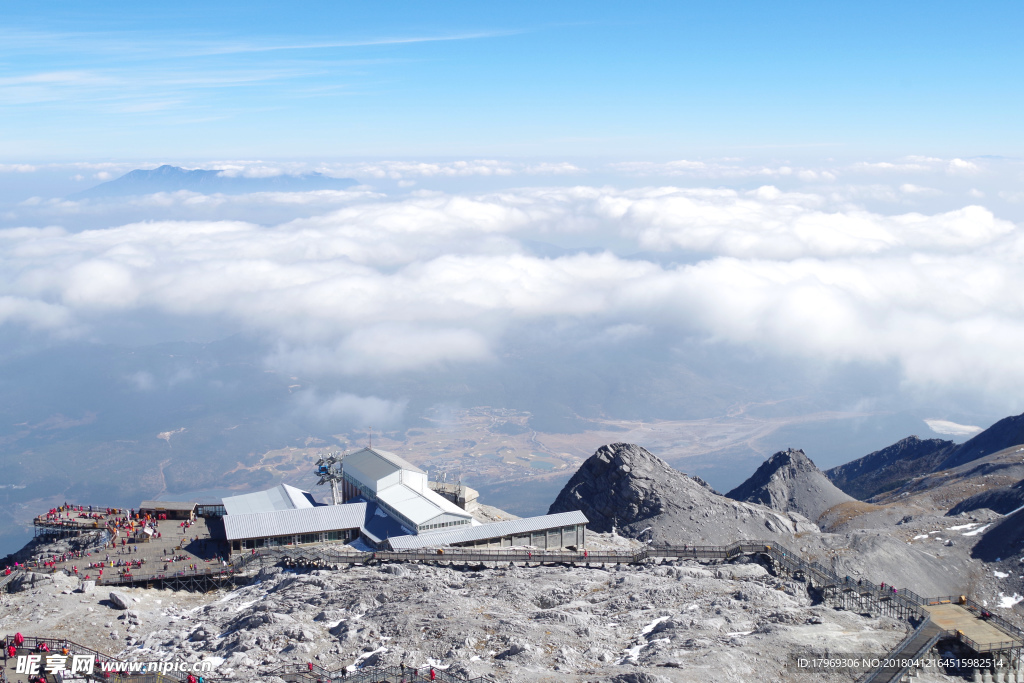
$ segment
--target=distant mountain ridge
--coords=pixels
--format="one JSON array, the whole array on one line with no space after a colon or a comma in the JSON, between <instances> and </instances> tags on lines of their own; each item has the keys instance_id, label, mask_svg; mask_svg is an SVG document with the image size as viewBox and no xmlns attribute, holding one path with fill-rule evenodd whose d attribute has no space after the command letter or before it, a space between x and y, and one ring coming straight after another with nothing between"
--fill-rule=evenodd
<instances>
[{"instance_id":1,"label":"distant mountain ridge","mask_svg":"<svg viewBox=\"0 0 1024 683\"><path fill-rule=\"evenodd\" d=\"M75 194L73 198L92 198L143 195L164 192L189 191L207 194L240 194L271 191L305 191L345 189L357 184L356 180L348 178L333 178L317 173L294 175L285 174L265 177L253 177L226 175L219 169L199 169L189 170L166 164L154 169L136 169L120 177Z\"/></svg>"},{"instance_id":2,"label":"distant mountain ridge","mask_svg":"<svg viewBox=\"0 0 1024 683\"><path fill-rule=\"evenodd\" d=\"M915 436L910 436L890 446L845 464L827 470L823 473L840 489L857 499L864 500L898 487L915 476L933 471L958 446L954 442L938 439L923 440Z\"/></svg>"},{"instance_id":3,"label":"distant mountain ridge","mask_svg":"<svg viewBox=\"0 0 1024 683\"><path fill-rule=\"evenodd\" d=\"M959 466L985 456L1013 446L1024 444L1024 414L1003 418L990 427L964 443L955 450L939 465L938 469L947 469Z\"/></svg>"},{"instance_id":4,"label":"distant mountain ridge","mask_svg":"<svg viewBox=\"0 0 1024 683\"><path fill-rule=\"evenodd\" d=\"M915 436L908 437L890 446L848 463L826 470L824 474L840 489L859 500L865 500L899 488L916 477L958 467L1010 447L1024 444L1024 414L1003 419L959 446L951 441L936 439L922 440Z\"/></svg>"}]
</instances>

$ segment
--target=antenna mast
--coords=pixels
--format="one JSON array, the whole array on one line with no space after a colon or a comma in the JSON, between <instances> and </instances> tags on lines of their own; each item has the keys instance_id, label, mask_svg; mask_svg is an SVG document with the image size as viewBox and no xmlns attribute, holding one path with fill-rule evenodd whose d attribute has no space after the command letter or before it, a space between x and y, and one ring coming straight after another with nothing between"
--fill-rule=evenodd
<instances>
[{"instance_id":1,"label":"antenna mast","mask_svg":"<svg viewBox=\"0 0 1024 683\"><path fill-rule=\"evenodd\" d=\"M339 493L338 483L343 480L343 454L339 452L331 452L326 455L318 453L319 456L315 473L319 478L317 485L329 484L331 489L332 501L332 505L338 505L342 503L341 495Z\"/></svg>"}]
</instances>

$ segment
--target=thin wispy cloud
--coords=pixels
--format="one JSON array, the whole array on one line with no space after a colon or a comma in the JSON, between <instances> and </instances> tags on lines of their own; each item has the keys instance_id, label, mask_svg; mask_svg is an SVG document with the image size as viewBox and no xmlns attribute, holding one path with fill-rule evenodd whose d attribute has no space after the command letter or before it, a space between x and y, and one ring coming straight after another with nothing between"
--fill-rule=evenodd
<instances>
[{"instance_id":1,"label":"thin wispy cloud","mask_svg":"<svg viewBox=\"0 0 1024 683\"><path fill-rule=\"evenodd\" d=\"M479 40L508 37L528 33L526 29L510 30L494 30L447 34L372 37L348 40L298 41L286 42L267 37L263 43L255 41L235 42L213 35L206 39L196 38L186 40L162 37L154 31L43 32L8 28L0 31L0 44L6 52L44 53L50 55L62 53L76 53L99 57L118 55L148 56L157 59L297 51L318 51L323 50Z\"/></svg>"},{"instance_id":2,"label":"thin wispy cloud","mask_svg":"<svg viewBox=\"0 0 1024 683\"><path fill-rule=\"evenodd\" d=\"M478 40L519 35L526 32L522 30L511 31L492 31L450 35L395 37L374 38L362 40L321 42L271 45L226 45L197 50L183 55L212 55L253 53L287 51L319 50L416 44L423 43Z\"/></svg>"},{"instance_id":3,"label":"thin wispy cloud","mask_svg":"<svg viewBox=\"0 0 1024 683\"><path fill-rule=\"evenodd\" d=\"M0 86L8 86L32 84L93 84L102 83L107 84L114 81L104 76L93 72L83 71L55 71L35 73L9 77L0 77Z\"/></svg>"},{"instance_id":4,"label":"thin wispy cloud","mask_svg":"<svg viewBox=\"0 0 1024 683\"><path fill-rule=\"evenodd\" d=\"M8 29L0 33L0 108L30 105L44 107L73 101L81 108L80 115L167 115L176 111L190 113L183 121L192 122L247 116L264 108L246 100L254 96L279 106L297 95L306 99L360 96L358 84L368 81L362 70L383 68L396 60L366 59L366 49L491 39L515 35L521 31L482 31L429 35L394 35L346 40L292 41L270 37L237 43L221 36L185 40L152 31L46 33ZM196 115L200 111L219 110L216 116ZM248 88L252 92L240 96L232 91ZM352 60L338 59L345 52Z\"/></svg>"}]
</instances>

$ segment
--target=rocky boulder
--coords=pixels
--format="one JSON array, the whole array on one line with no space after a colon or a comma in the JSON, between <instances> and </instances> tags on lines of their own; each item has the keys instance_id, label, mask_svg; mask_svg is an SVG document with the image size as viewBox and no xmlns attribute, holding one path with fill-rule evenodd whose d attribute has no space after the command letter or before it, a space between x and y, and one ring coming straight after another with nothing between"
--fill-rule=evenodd
<instances>
[{"instance_id":1,"label":"rocky boulder","mask_svg":"<svg viewBox=\"0 0 1024 683\"><path fill-rule=\"evenodd\" d=\"M346 614L344 610L331 609L322 611L314 617L314 621L319 621L336 622L345 618Z\"/></svg>"},{"instance_id":2,"label":"rocky boulder","mask_svg":"<svg viewBox=\"0 0 1024 683\"><path fill-rule=\"evenodd\" d=\"M617 530L622 535L658 543L727 544L743 538L758 539L785 536L801 531L818 531L816 526L797 513L776 512L762 506L731 500L717 493L705 483L676 470L643 448L633 444L617 443L601 447L584 463L561 491L549 510L549 514L579 510L588 517L590 530L601 533Z\"/></svg>"},{"instance_id":3,"label":"rocky boulder","mask_svg":"<svg viewBox=\"0 0 1024 683\"><path fill-rule=\"evenodd\" d=\"M109 599L113 606L118 609L125 610L129 609L130 605L130 598L122 593L118 592L111 592L109 595Z\"/></svg>"},{"instance_id":4,"label":"rocky boulder","mask_svg":"<svg viewBox=\"0 0 1024 683\"><path fill-rule=\"evenodd\" d=\"M54 580L53 576L30 571L23 571L19 575L12 579L8 587L9 592L14 593L28 590L39 587L46 584L53 584Z\"/></svg>"},{"instance_id":5,"label":"rocky boulder","mask_svg":"<svg viewBox=\"0 0 1024 683\"><path fill-rule=\"evenodd\" d=\"M826 511L841 503L854 502L853 498L836 487L814 464L802 450L789 449L774 454L763 463L748 480L725 495L735 500L760 504L780 512L795 512L815 521Z\"/></svg>"}]
</instances>

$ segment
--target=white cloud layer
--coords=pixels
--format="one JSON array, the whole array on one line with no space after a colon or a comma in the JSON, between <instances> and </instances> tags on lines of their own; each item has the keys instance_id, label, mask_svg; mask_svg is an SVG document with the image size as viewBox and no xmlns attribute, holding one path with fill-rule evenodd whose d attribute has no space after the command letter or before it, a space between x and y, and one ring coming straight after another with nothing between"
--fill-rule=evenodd
<instances>
[{"instance_id":1,"label":"white cloud layer","mask_svg":"<svg viewBox=\"0 0 1024 683\"><path fill-rule=\"evenodd\" d=\"M98 333L112 316L153 315L218 320L277 342L272 365L314 373L389 374L453 365L500 362L500 349L524 325L557 325L569 319L628 339L693 335L765 353L836 363L895 364L908 386L966 388L1024 399L1024 275L1024 232L977 203L940 211L883 213L826 192L784 191L768 185L755 189L656 187L633 189L585 186L529 188L473 195L420 192L395 198L368 192L347 193L318 214L267 227L241 220L155 220L75 233L56 228L22 228L0 231L0 323L66 335ZM301 203L311 192L236 197L176 196L167 201ZM330 410L355 412L365 399L330 398ZM373 409L386 420L390 407Z\"/></svg>"},{"instance_id":2,"label":"white cloud layer","mask_svg":"<svg viewBox=\"0 0 1024 683\"><path fill-rule=\"evenodd\" d=\"M933 432L940 434L956 436L972 436L982 431L982 428L974 425L963 425L952 421L937 419L925 419L924 421Z\"/></svg>"},{"instance_id":3,"label":"white cloud layer","mask_svg":"<svg viewBox=\"0 0 1024 683\"><path fill-rule=\"evenodd\" d=\"M359 396L351 393L337 392L324 396L313 390L304 390L295 394L292 402L296 414L308 418L327 424L336 424L340 422L347 422L384 428L400 423L407 404L404 400L394 401L372 396Z\"/></svg>"}]
</instances>

